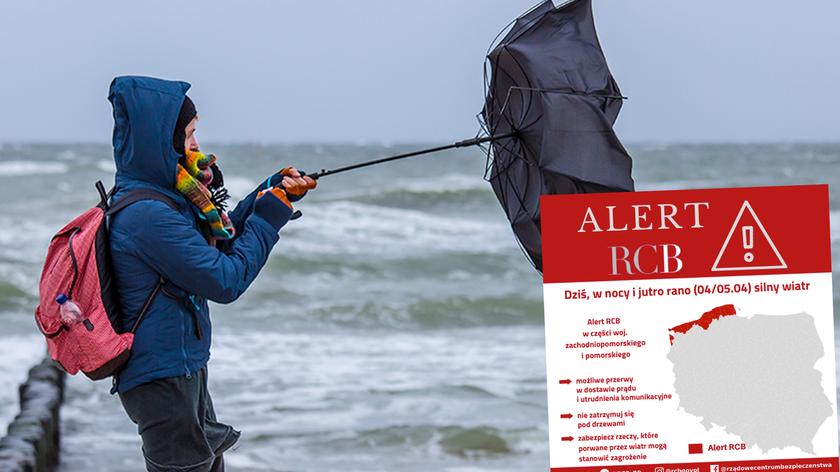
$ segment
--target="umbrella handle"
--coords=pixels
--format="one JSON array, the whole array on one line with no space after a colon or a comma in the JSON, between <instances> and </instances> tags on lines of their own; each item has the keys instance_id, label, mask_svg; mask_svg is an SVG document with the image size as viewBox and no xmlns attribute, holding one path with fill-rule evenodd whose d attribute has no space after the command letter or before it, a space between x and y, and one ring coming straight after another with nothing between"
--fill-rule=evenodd
<instances>
[{"instance_id":1,"label":"umbrella handle","mask_svg":"<svg viewBox=\"0 0 840 472\"><path fill-rule=\"evenodd\" d=\"M517 135L519 131L514 131L496 136L488 136L463 140L448 145L430 148L363 162L356 164L331 170L323 169L313 174L309 174L310 177L316 180L321 177L331 175L382 163L423 155L429 154L456 148L468 147L494 141L513 137Z\"/></svg>"},{"instance_id":2,"label":"umbrella handle","mask_svg":"<svg viewBox=\"0 0 840 472\"><path fill-rule=\"evenodd\" d=\"M317 181L320 177L339 173L390 161L432 153L455 148L469 147L497 140L508 138L515 136L518 132L515 131L497 136L490 136L480 137L464 140L448 145L411 152L365 162L336 169L330 170L322 169L321 171L308 175ZM302 211L296 210L292 215L291 220L299 219L302 215ZM302 176L307 174L301 171Z\"/></svg>"},{"instance_id":3,"label":"umbrella handle","mask_svg":"<svg viewBox=\"0 0 840 472\"><path fill-rule=\"evenodd\" d=\"M302 211L298 210L295 210L291 216L289 221L296 220L302 217L303 215ZM314 174L310 176L310 177L316 180L319 176L320 175ZM300 175L303 176L307 176L306 172L302 171L299 171ZM285 191L285 186L284 189Z\"/></svg>"}]
</instances>

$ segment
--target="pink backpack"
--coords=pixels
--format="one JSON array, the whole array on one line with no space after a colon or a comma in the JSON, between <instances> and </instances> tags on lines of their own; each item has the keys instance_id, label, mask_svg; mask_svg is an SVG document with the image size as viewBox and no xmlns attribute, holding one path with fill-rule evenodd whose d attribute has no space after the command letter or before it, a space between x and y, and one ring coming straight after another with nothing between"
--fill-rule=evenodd
<instances>
[{"instance_id":1,"label":"pink backpack","mask_svg":"<svg viewBox=\"0 0 840 472\"><path fill-rule=\"evenodd\" d=\"M36 324L46 340L50 357L67 373L74 375L80 370L93 380L103 379L118 373L128 360L135 332L154 298L162 288L164 281L162 277L147 298L136 320L129 332L119 333L121 314L110 266L107 217L140 200L159 200L177 210L177 204L168 197L151 189L139 189L129 192L115 204L109 207L108 200L113 192L106 193L101 181L95 184L101 199L100 203L77 217L60 230L51 240L39 284L39 305L35 311ZM68 325L61 322L59 304L55 299L63 293L80 308L85 321Z\"/></svg>"}]
</instances>

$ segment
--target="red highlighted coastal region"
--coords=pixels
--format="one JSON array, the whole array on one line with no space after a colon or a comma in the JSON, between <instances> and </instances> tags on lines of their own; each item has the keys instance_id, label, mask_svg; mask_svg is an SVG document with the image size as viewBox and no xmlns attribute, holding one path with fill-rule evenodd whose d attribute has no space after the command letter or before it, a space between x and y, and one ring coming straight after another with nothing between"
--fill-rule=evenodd
<instances>
[{"instance_id":1,"label":"red highlighted coastal region","mask_svg":"<svg viewBox=\"0 0 840 472\"><path fill-rule=\"evenodd\" d=\"M678 325L669 329L670 333L686 333L695 326L699 326L704 329L708 329L712 322L724 316L731 316L736 314L735 306L731 304L727 304L715 308L703 314L699 319ZM670 334L670 344L673 345L674 338L673 334Z\"/></svg>"}]
</instances>

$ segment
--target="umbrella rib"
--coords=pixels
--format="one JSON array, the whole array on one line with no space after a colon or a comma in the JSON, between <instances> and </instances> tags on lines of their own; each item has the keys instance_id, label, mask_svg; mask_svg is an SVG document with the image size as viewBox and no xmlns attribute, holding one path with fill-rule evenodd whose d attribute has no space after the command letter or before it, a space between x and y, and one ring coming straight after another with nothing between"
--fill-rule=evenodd
<instances>
[{"instance_id":1,"label":"umbrella rib","mask_svg":"<svg viewBox=\"0 0 840 472\"><path fill-rule=\"evenodd\" d=\"M524 198L519 194L514 186L510 185L513 193L520 205L520 208L524 208ZM509 172L505 172L504 176L508 179L508 183L511 184L512 183ZM530 182L526 181L525 186L525 190L527 193L527 188Z\"/></svg>"},{"instance_id":2,"label":"umbrella rib","mask_svg":"<svg viewBox=\"0 0 840 472\"><path fill-rule=\"evenodd\" d=\"M622 95L608 95L585 92L581 92L573 90L551 89L536 88L530 87L511 86L511 89L519 89L544 93L554 93L583 96L588 96L605 99L615 99L626 100L630 98Z\"/></svg>"},{"instance_id":3,"label":"umbrella rib","mask_svg":"<svg viewBox=\"0 0 840 472\"><path fill-rule=\"evenodd\" d=\"M514 150L505 145L499 145L503 150L512 155L515 159L519 159L528 165L533 165L532 163L528 162L523 153ZM497 170L497 175L507 171L507 170L512 164L514 160L510 160L509 162L503 163L504 167ZM494 158L494 160L497 164L497 167L501 167L499 161ZM518 141L515 144L522 146L522 142Z\"/></svg>"},{"instance_id":4,"label":"umbrella rib","mask_svg":"<svg viewBox=\"0 0 840 472\"><path fill-rule=\"evenodd\" d=\"M491 42L485 55L488 56L493 49L495 49L496 43L502 35L504 33L512 27L517 21L522 19L537 9L545 3L545 1L541 1L536 4L510 22L504 27L502 29ZM542 15L529 21L529 22L522 26L517 33L517 37L523 32L529 29L537 21L543 18L543 17L551 12L551 9ZM577 0L570 0L565 3L569 3Z\"/></svg>"},{"instance_id":5,"label":"umbrella rib","mask_svg":"<svg viewBox=\"0 0 840 472\"><path fill-rule=\"evenodd\" d=\"M493 158L494 164L490 164L485 167L485 176L486 176L491 167L496 167L496 176L497 178L502 174L507 174L508 169L512 166L515 161L513 160L508 160L507 162L501 163L495 158L495 152L493 152ZM527 163L524 157L519 156L519 153L504 145L501 145L502 150L514 156L515 158ZM487 180L489 181L493 179L493 175L491 171L490 176ZM488 162L490 159L490 151L488 148Z\"/></svg>"},{"instance_id":6,"label":"umbrella rib","mask_svg":"<svg viewBox=\"0 0 840 472\"><path fill-rule=\"evenodd\" d=\"M502 146L504 150L507 150L513 154L517 157L523 160L527 165L534 165L525 158L525 152L518 153L514 153L513 151L507 149ZM518 132L518 130L507 118L504 113L501 113L505 120L514 131ZM510 98L510 91L509 89L503 108L506 107L509 102ZM521 140L517 142L527 150L531 151L533 154L533 150L527 148L527 146ZM534 122L538 121L542 117L541 113ZM529 126L531 125L527 125L522 128Z\"/></svg>"},{"instance_id":7,"label":"umbrella rib","mask_svg":"<svg viewBox=\"0 0 840 472\"><path fill-rule=\"evenodd\" d=\"M522 89L533 88L531 81L527 74L525 69L517 58L509 52L508 53L513 60L516 65L519 69L520 73L524 76L528 87ZM522 115L522 121L528 116L532 106L532 99L528 100L527 108ZM515 87L519 88L519 86L514 85L508 90L508 94L510 94L510 90ZM507 48L504 49L507 51Z\"/></svg>"},{"instance_id":8,"label":"umbrella rib","mask_svg":"<svg viewBox=\"0 0 840 472\"><path fill-rule=\"evenodd\" d=\"M539 202L537 202L536 209L536 213L532 214L528 212L525 204L524 203L524 198L521 198L518 193L514 191L520 204L520 210L528 216L528 220L535 228L539 233L539 226L535 223L535 218L538 218L539 214ZM530 178L525 184L525 193L527 194L530 182ZM524 243L519 241L521 246L524 248ZM526 251L526 256L530 256L529 255ZM530 259L530 257L527 258Z\"/></svg>"},{"instance_id":9,"label":"umbrella rib","mask_svg":"<svg viewBox=\"0 0 840 472\"><path fill-rule=\"evenodd\" d=\"M509 88L507 95L502 105L499 109L499 115L502 119L512 130L517 131L517 127L513 122L511 117L510 117L505 113L507 106L510 102L510 95L511 89ZM492 134L496 134L498 126L502 123L497 121L497 124L492 131Z\"/></svg>"},{"instance_id":10,"label":"umbrella rib","mask_svg":"<svg viewBox=\"0 0 840 472\"><path fill-rule=\"evenodd\" d=\"M533 19L527 24L514 34L507 42L511 42L515 41L529 30L538 22L542 21L547 15L554 10L550 10ZM541 4L539 4L521 16L525 16ZM576 0L571 0L569 3ZM516 19L522 19L521 18Z\"/></svg>"},{"instance_id":11,"label":"umbrella rib","mask_svg":"<svg viewBox=\"0 0 840 472\"><path fill-rule=\"evenodd\" d=\"M508 88L504 103L500 104L497 95L490 92L496 107L500 109L500 115L504 120L513 130L517 130L517 126L505 115L504 110L510 98L511 89L516 88L526 88L513 85ZM510 52L506 46L501 46L503 51L512 59L518 68L521 75L525 77L528 86L532 85L527 76L526 72L514 55ZM500 71L500 61L497 60L496 62L490 61L493 66L493 72L491 82L496 82ZM514 85L517 81L513 76L503 69L501 71ZM521 120L530 112L531 104L531 100L528 101L527 109L523 110ZM492 130L494 135L496 131L495 126ZM493 88L491 83L489 88Z\"/></svg>"},{"instance_id":12,"label":"umbrella rib","mask_svg":"<svg viewBox=\"0 0 840 472\"><path fill-rule=\"evenodd\" d=\"M514 228L514 224L509 205L502 205L505 214L510 223L510 227L519 248L534 269L539 270L530 253L527 249ZM509 187L513 188L509 174L505 171L505 178L507 179L508 185L507 186L499 184L498 186L499 196L501 201L507 202L506 188ZM522 212L525 206L521 198L515 194L517 202L519 203L518 213ZM529 216L529 218L534 226L537 226ZM497 177L501 179L501 175L497 174ZM526 181L526 187L528 184Z\"/></svg>"},{"instance_id":13,"label":"umbrella rib","mask_svg":"<svg viewBox=\"0 0 840 472\"><path fill-rule=\"evenodd\" d=\"M537 123L543 117L544 113L540 113L531 123L525 124L520 124L519 129L514 125L505 117L505 119L509 125L513 130L517 132L521 129L524 129L529 127L533 124ZM503 111L507 106L510 101L511 95L511 90L520 87L509 87L508 94L502 107L502 116L504 117Z\"/></svg>"},{"instance_id":14,"label":"umbrella rib","mask_svg":"<svg viewBox=\"0 0 840 472\"><path fill-rule=\"evenodd\" d=\"M509 88L504 103L499 103L498 98L496 94L492 94L493 100L499 112L499 116L507 123L509 127L515 130L516 128L512 121L505 115L504 110L509 100L510 92L510 86ZM497 81L500 67L498 61L494 65L493 76L492 82ZM516 82L512 76L503 70L501 71L514 83ZM497 130L496 129L500 123L497 122L497 126L493 127L492 132L494 135ZM491 82L491 89L493 88ZM503 49L507 52L506 48ZM507 55L510 55L509 51Z\"/></svg>"},{"instance_id":15,"label":"umbrella rib","mask_svg":"<svg viewBox=\"0 0 840 472\"><path fill-rule=\"evenodd\" d=\"M511 229L513 232L518 245L521 251L522 251L526 258L532 265L536 269L538 269L523 241L519 237L513 227L513 224L511 220ZM539 229L532 216L528 214L528 220L538 231ZM520 210L525 207L521 199L517 198L520 204ZM526 188L530 182L526 182ZM539 209L539 202L537 205ZM508 178L510 182L510 178L508 177Z\"/></svg>"},{"instance_id":16,"label":"umbrella rib","mask_svg":"<svg viewBox=\"0 0 840 472\"><path fill-rule=\"evenodd\" d=\"M505 175L508 180L508 185L512 190L514 196L519 204L519 208L517 210L517 216L520 214L525 214L529 220L533 220L533 216L528 212L524 203L524 198L517 192L515 187L512 183L511 177L507 174ZM513 218L510 217L510 213L506 212L511 223L513 226ZM526 192L529 182L525 182ZM539 208L539 204L537 204L537 208Z\"/></svg>"},{"instance_id":17,"label":"umbrella rib","mask_svg":"<svg viewBox=\"0 0 840 472\"><path fill-rule=\"evenodd\" d=\"M520 16L511 21L504 27L499 32L494 38L491 42L485 55L485 56L489 56L489 55L494 48L495 43L499 40L503 33L514 25L516 21L520 19L520 18L539 6L540 5L536 5L530 9L528 12L524 13Z\"/></svg>"}]
</instances>

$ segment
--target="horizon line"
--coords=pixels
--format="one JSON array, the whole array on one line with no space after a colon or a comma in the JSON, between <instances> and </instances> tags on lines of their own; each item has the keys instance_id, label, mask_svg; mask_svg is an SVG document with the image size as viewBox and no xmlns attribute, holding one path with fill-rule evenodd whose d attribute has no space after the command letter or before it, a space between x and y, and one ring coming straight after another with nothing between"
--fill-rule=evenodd
<instances>
[{"instance_id":1,"label":"horizon line","mask_svg":"<svg viewBox=\"0 0 840 472\"><path fill-rule=\"evenodd\" d=\"M444 140L401 140L397 141L375 140L333 140L317 141L311 140L289 141L234 140L224 141L208 141L204 144L208 146L255 146L259 147L280 146L288 147L303 146L343 146L366 147L372 146L388 148L418 146L432 146L450 144ZM629 140L622 142L627 146L665 146L688 145L840 145L840 138L835 139L777 139L773 140L745 139L691 139L657 140L649 139ZM100 146L111 146L111 142L99 140L0 140L0 148L8 146L16 147L21 146L95 145Z\"/></svg>"}]
</instances>

